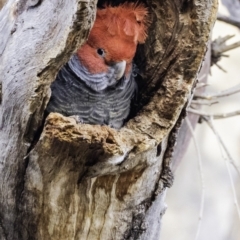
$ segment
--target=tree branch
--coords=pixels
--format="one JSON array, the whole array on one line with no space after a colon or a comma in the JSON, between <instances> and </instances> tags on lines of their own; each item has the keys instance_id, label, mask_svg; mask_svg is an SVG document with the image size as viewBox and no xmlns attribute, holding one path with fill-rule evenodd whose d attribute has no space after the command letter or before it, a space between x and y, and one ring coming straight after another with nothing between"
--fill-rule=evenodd
<instances>
[{"instance_id":1,"label":"tree branch","mask_svg":"<svg viewBox=\"0 0 240 240\"><path fill-rule=\"evenodd\" d=\"M234 182L233 181L231 172L229 168L228 163L229 162L233 165L238 174L240 175L240 170L233 159L228 150L228 149L217 131L214 126L212 119L207 117L202 117L205 122L206 122L213 132L217 139L220 145L220 149L223 149L227 156L227 158L224 157L224 154L222 154L223 158L225 161L229 176L232 190L234 201L237 211L239 219L240 219L240 210L237 198L236 191L234 186Z\"/></svg>"},{"instance_id":2,"label":"tree branch","mask_svg":"<svg viewBox=\"0 0 240 240\"><path fill-rule=\"evenodd\" d=\"M226 97L240 92L240 84L239 84L235 86L225 90L218 93L213 94L209 95L205 94L203 95L195 94L194 97L195 98L210 100L217 99L217 98Z\"/></svg>"},{"instance_id":3,"label":"tree branch","mask_svg":"<svg viewBox=\"0 0 240 240\"><path fill-rule=\"evenodd\" d=\"M232 16L227 16L220 14L218 14L217 19L218 20L229 24L237 27L240 28L240 21L237 19L230 17Z\"/></svg>"},{"instance_id":4,"label":"tree branch","mask_svg":"<svg viewBox=\"0 0 240 240\"><path fill-rule=\"evenodd\" d=\"M228 35L224 37L220 37L214 40L211 44L211 65L216 64L221 70L225 72L225 71L218 63L218 62L221 58L225 56L225 57L228 55L222 54L230 50L240 47L240 41L236 42L232 44L226 45L226 41L232 38L235 35Z\"/></svg>"},{"instance_id":5,"label":"tree branch","mask_svg":"<svg viewBox=\"0 0 240 240\"><path fill-rule=\"evenodd\" d=\"M190 107L190 108L187 109L188 112L201 116L208 117L210 117L214 119L220 119L232 117L239 115L240 115L240 110L235 111L227 113L213 114L209 114L205 112L199 111L201 110L196 110Z\"/></svg>"},{"instance_id":6,"label":"tree branch","mask_svg":"<svg viewBox=\"0 0 240 240\"><path fill-rule=\"evenodd\" d=\"M192 136L196 151L198 160L198 165L200 177L202 189L201 187L201 201L199 213L199 219L197 231L195 238L195 240L197 240L198 239L201 228L203 214L205 198L205 188L203 172L202 161L202 159L198 143L197 142L194 132L194 131L190 122L187 116L186 121L186 122L188 126Z\"/></svg>"}]
</instances>

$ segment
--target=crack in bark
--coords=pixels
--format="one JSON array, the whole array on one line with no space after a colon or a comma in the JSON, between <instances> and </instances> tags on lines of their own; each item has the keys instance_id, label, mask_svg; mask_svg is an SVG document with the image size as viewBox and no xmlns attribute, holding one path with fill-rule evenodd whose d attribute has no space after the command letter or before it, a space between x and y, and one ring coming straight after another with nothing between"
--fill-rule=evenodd
<instances>
[{"instance_id":1,"label":"crack in bark","mask_svg":"<svg viewBox=\"0 0 240 240\"><path fill-rule=\"evenodd\" d=\"M145 215L147 210L148 210L152 203L151 199L145 199L143 202L138 205L132 215L131 227L126 230L123 236L123 240L137 240L142 234L146 232L147 226L146 228Z\"/></svg>"},{"instance_id":2,"label":"crack in bark","mask_svg":"<svg viewBox=\"0 0 240 240\"><path fill-rule=\"evenodd\" d=\"M162 165L162 171L160 177L160 182L161 180L163 184L163 188L169 188L172 186L174 178L174 175L171 169L171 163L173 158L174 148L177 142L177 139L180 128L183 121L186 116L186 110L184 109L180 115L180 116L177 122L173 128L169 136L168 141L168 146L165 152ZM185 105L185 109L186 107L188 105Z\"/></svg>"},{"instance_id":3,"label":"crack in bark","mask_svg":"<svg viewBox=\"0 0 240 240\"><path fill-rule=\"evenodd\" d=\"M157 152L156 157L159 157L162 151L162 147L161 144L162 143L158 144L157 148Z\"/></svg>"},{"instance_id":4,"label":"crack in bark","mask_svg":"<svg viewBox=\"0 0 240 240\"><path fill-rule=\"evenodd\" d=\"M36 7L40 6L43 0L30 0L28 5L28 9L36 8Z\"/></svg>"},{"instance_id":5,"label":"crack in bark","mask_svg":"<svg viewBox=\"0 0 240 240\"><path fill-rule=\"evenodd\" d=\"M5 238L2 240L7 240L7 232L5 228L4 229L4 224L2 222L3 218L1 212L0 213L0 233L1 235L0 236Z\"/></svg>"},{"instance_id":6,"label":"crack in bark","mask_svg":"<svg viewBox=\"0 0 240 240\"><path fill-rule=\"evenodd\" d=\"M169 188L173 185L174 175L171 169L171 163L173 156L174 150L174 146L176 145L178 133L180 129L181 125L183 121L186 116L186 110L184 109L180 115L178 120L177 122L170 133L168 139L167 149L166 149L163 157L162 168L158 181L156 183L155 188L152 195L151 201L154 202L156 198L165 188ZM188 105L185 105L185 109L186 107Z\"/></svg>"},{"instance_id":7,"label":"crack in bark","mask_svg":"<svg viewBox=\"0 0 240 240\"><path fill-rule=\"evenodd\" d=\"M20 168L18 173L19 177L18 179L21 179L21 181L19 181L17 186L16 187L16 198L18 203L16 206L16 215L17 217L14 222L14 235L16 238L17 239L22 239L21 232L23 231L19 231L19 228L23 227L25 228L25 231L28 228L24 227L24 225L25 224L21 221L21 217L23 198L22 200L23 196L25 187L25 178L29 162L29 157L27 156L24 160L24 165L21 170Z\"/></svg>"}]
</instances>

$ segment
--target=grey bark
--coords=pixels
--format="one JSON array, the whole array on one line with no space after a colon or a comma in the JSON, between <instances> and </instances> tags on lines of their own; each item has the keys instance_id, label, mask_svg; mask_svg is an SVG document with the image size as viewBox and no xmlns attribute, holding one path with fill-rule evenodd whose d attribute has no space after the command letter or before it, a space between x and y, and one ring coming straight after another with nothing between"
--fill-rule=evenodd
<instances>
[{"instance_id":1,"label":"grey bark","mask_svg":"<svg viewBox=\"0 0 240 240\"><path fill-rule=\"evenodd\" d=\"M7 0L0 0L0 8L1 10L4 5L6 1Z\"/></svg>"},{"instance_id":2,"label":"grey bark","mask_svg":"<svg viewBox=\"0 0 240 240\"><path fill-rule=\"evenodd\" d=\"M185 153L192 138L192 136L189 128L186 121L184 119L181 126L179 130L177 142L175 147L172 159L172 164L171 168L174 173L180 163ZM197 79L196 83L207 83L208 79L208 75L210 71L211 63L211 40L210 40L207 47L207 51L203 60L201 69L197 75ZM186 113L187 116L194 130L199 120L199 116L195 114L190 113ZM205 92L205 87L202 87L202 88L194 90L194 94L198 94L198 95L204 92ZM188 107L191 103L192 102L188 102ZM199 109L202 106L198 106Z\"/></svg>"},{"instance_id":3,"label":"grey bark","mask_svg":"<svg viewBox=\"0 0 240 240\"><path fill-rule=\"evenodd\" d=\"M172 178L170 167L172 154L183 115L182 112L189 98L206 49L206 44L216 16L217 0L207 1L194 0L190 1L147 1L152 21L146 45L140 46L136 60L142 71L143 85L141 92L141 108L136 116L118 131L105 126L78 124L74 120L55 113L50 114L42 127L44 110L50 96L50 85L62 65L69 59L71 55L85 40L94 20L96 8L96 1L63 0L41 1L19 1L9 0L0 13L0 55L0 82L2 87L0 113L0 239L7 239L122 239L157 239L160 233L161 218L166 208L164 202L166 187L170 186Z\"/></svg>"}]
</instances>

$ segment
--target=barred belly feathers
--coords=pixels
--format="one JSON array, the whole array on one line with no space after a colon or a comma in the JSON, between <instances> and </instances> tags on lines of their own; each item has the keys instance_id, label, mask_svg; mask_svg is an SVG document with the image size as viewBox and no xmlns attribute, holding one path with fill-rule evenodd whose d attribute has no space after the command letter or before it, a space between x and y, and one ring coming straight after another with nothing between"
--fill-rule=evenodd
<instances>
[{"instance_id":1,"label":"barred belly feathers","mask_svg":"<svg viewBox=\"0 0 240 240\"><path fill-rule=\"evenodd\" d=\"M67 116L73 116L81 122L91 124L104 124L119 129L124 123L130 112L131 102L137 89L137 85L134 78L135 74L135 68L133 63L133 59L136 51L137 44L145 42L148 22L147 19L147 10L142 4L126 3L116 7L107 6L103 9L98 9L95 23L90 33L87 41L72 57L63 67L59 72L56 79L51 86L52 93L50 101L47 107L47 112L57 112Z\"/></svg>"}]
</instances>

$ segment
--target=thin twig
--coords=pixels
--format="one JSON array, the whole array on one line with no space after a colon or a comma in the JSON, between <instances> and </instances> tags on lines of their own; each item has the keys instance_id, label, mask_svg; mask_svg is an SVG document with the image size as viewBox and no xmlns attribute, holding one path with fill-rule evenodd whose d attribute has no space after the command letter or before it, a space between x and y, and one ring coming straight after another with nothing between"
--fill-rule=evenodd
<instances>
[{"instance_id":1,"label":"thin twig","mask_svg":"<svg viewBox=\"0 0 240 240\"><path fill-rule=\"evenodd\" d=\"M222 66L217 63L215 63L216 66L225 73L227 73L227 72ZM222 56L222 55L221 54L221 56Z\"/></svg>"},{"instance_id":2,"label":"thin twig","mask_svg":"<svg viewBox=\"0 0 240 240\"><path fill-rule=\"evenodd\" d=\"M240 41L236 42L232 44L225 46L224 50L221 52L226 52L234 49L240 47ZM222 56L224 56L223 54Z\"/></svg>"},{"instance_id":3,"label":"thin twig","mask_svg":"<svg viewBox=\"0 0 240 240\"><path fill-rule=\"evenodd\" d=\"M226 54L221 54L221 56L229 58L228 57L230 56Z\"/></svg>"},{"instance_id":4,"label":"thin twig","mask_svg":"<svg viewBox=\"0 0 240 240\"><path fill-rule=\"evenodd\" d=\"M211 105L219 103L218 101L211 101L213 102L208 101L204 100L206 101L196 100L191 100L191 104L204 105L211 106Z\"/></svg>"},{"instance_id":5,"label":"thin twig","mask_svg":"<svg viewBox=\"0 0 240 240\"><path fill-rule=\"evenodd\" d=\"M227 35L223 37L219 37L215 40L213 41L217 41L221 44L224 43L228 40L234 37L236 35L233 34L231 35Z\"/></svg>"},{"instance_id":6,"label":"thin twig","mask_svg":"<svg viewBox=\"0 0 240 240\"><path fill-rule=\"evenodd\" d=\"M211 128L218 140L226 154L228 159L230 160L228 161L232 164L239 175L240 177L240 172L239 168L235 162L222 139L212 123L212 120L214 120L210 117L202 116L202 119L205 120L208 124L210 128Z\"/></svg>"},{"instance_id":7,"label":"thin twig","mask_svg":"<svg viewBox=\"0 0 240 240\"><path fill-rule=\"evenodd\" d=\"M227 71L221 67L218 63L222 57L226 56L226 55L222 53L224 53L233 49L240 47L240 41L234 42L236 43L228 44L228 45L225 43L235 35L226 35L228 36L220 37L219 37L212 42L211 45L211 66L215 64L218 68L225 72Z\"/></svg>"},{"instance_id":8,"label":"thin twig","mask_svg":"<svg viewBox=\"0 0 240 240\"><path fill-rule=\"evenodd\" d=\"M203 118L212 130L217 139L219 144L220 144L220 149L222 149L225 153L227 155L226 159L223 153L222 155L225 160L225 162L228 172L231 184L232 191L234 200L234 203L236 207L239 219L240 219L240 210L237 198L236 191L233 180L232 176L228 163L230 162L235 168L239 174L240 174L239 170L235 164L232 157L231 157L230 153L227 148L225 144L217 131L214 126L213 122L214 121L210 118L203 117Z\"/></svg>"},{"instance_id":9,"label":"thin twig","mask_svg":"<svg viewBox=\"0 0 240 240\"><path fill-rule=\"evenodd\" d=\"M210 86L210 84L209 83L205 83L199 82L196 87L196 89L198 89L204 87ZM200 81L200 80L199 79L199 81Z\"/></svg>"},{"instance_id":10,"label":"thin twig","mask_svg":"<svg viewBox=\"0 0 240 240\"><path fill-rule=\"evenodd\" d=\"M199 147L197 141L191 124L188 117L185 119L191 134L194 142L195 148L197 153L198 161L199 173L201 181L202 190L201 193L201 203L199 213L199 218L197 232L195 238L195 240L197 240L198 239L201 227L203 215L204 206L205 198L205 189L204 178L203 173L202 160Z\"/></svg>"},{"instance_id":11,"label":"thin twig","mask_svg":"<svg viewBox=\"0 0 240 240\"><path fill-rule=\"evenodd\" d=\"M206 76L207 78L207 74L202 74L204 75L198 76L198 79L200 83Z\"/></svg>"},{"instance_id":12,"label":"thin twig","mask_svg":"<svg viewBox=\"0 0 240 240\"><path fill-rule=\"evenodd\" d=\"M228 159L226 158L225 157L224 159L224 154L223 156L224 160L225 159L225 162L227 170L228 170L228 174L230 179L232 191L234 200L234 204L237 210L238 216L240 220L240 211L238 202L237 198L236 191L234 184L232 175L230 170L229 163Z\"/></svg>"},{"instance_id":13,"label":"thin twig","mask_svg":"<svg viewBox=\"0 0 240 240\"><path fill-rule=\"evenodd\" d=\"M232 117L239 115L240 115L240 110L235 111L227 113L217 114L209 114L205 112L191 108L187 108L187 111L191 113L205 117L210 117L214 119L220 119Z\"/></svg>"},{"instance_id":14,"label":"thin twig","mask_svg":"<svg viewBox=\"0 0 240 240\"><path fill-rule=\"evenodd\" d=\"M235 36L236 35L228 35L224 37L219 37L212 42L212 51L216 54L221 54L223 53L234 49L240 47L240 41L238 41L234 43L227 45L226 46L226 41L227 41Z\"/></svg>"},{"instance_id":15,"label":"thin twig","mask_svg":"<svg viewBox=\"0 0 240 240\"><path fill-rule=\"evenodd\" d=\"M209 95L194 95L194 98L198 98L203 99L212 100L218 98L229 96L240 92L240 84L237 85L226 90L222 91L221 92Z\"/></svg>"},{"instance_id":16,"label":"thin twig","mask_svg":"<svg viewBox=\"0 0 240 240\"><path fill-rule=\"evenodd\" d=\"M222 21L229 24L237 27L240 28L240 21L237 20L227 16L220 14L218 14L217 19L217 20Z\"/></svg>"}]
</instances>

